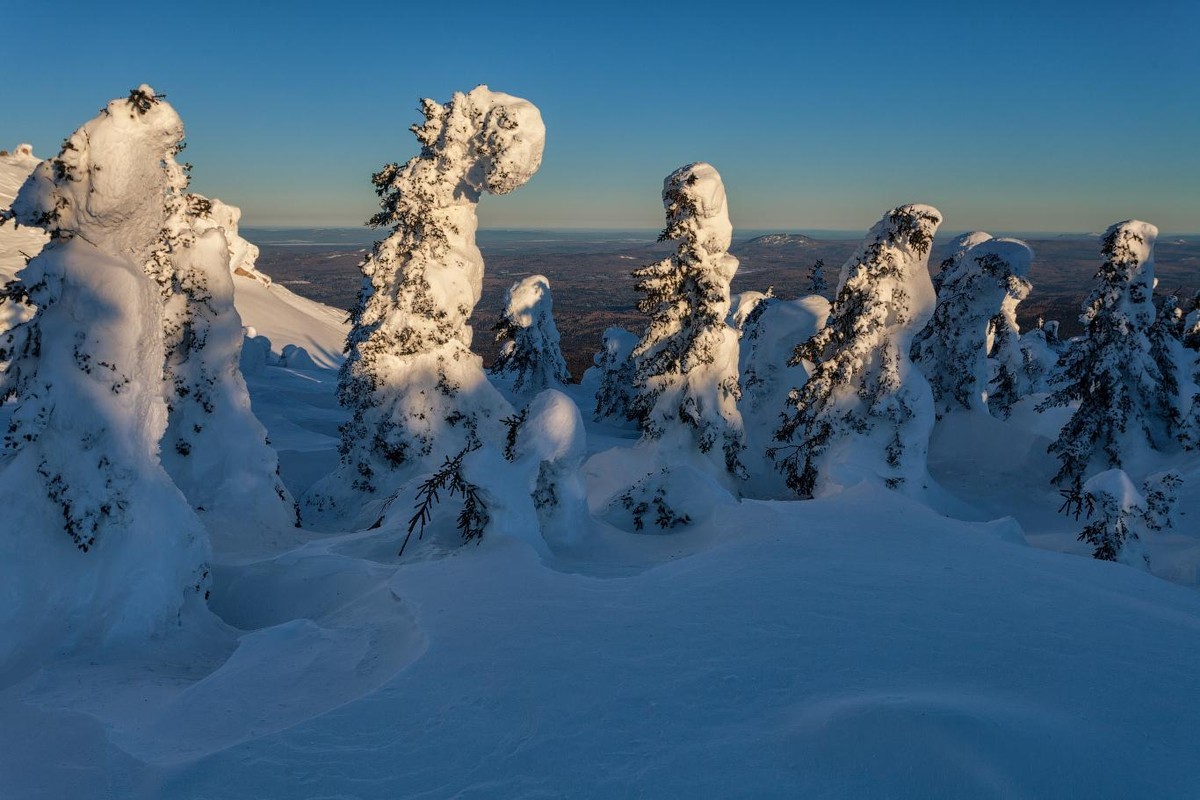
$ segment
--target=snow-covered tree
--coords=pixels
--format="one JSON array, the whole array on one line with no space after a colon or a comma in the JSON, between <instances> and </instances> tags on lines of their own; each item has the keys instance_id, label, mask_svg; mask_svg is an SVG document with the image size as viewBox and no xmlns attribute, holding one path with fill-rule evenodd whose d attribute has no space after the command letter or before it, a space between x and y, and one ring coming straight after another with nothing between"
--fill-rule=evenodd
<instances>
[{"instance_id":1,"label":"snow-covered tree","mask_svg":"<svg viewBox=\"0 0 1200 800\"><path fill-rule=\"evenodd\" d=\"M740 392L738 384L738 334L725 322L730 310L730 284L739 262L727 252L732 236L723 184L717 171L710 165L699 161L676 170L664 180L663 199L668 224L658 240L678 242L675 254L633 272L642 295L637 308L651 316L650 324L632 354L635 386L630 409L648 439L690 437L694 447L704 454L712 453L728 473L738 476L745 474L740 455L744 447L741 418L736 405Z\"/></svg>"},{"instance_id":2,"label":"snow-covered tree","mask_svg":"<svg viewBox=\"0 0 1200 800\"><path fill-rule=\"evenodd\" d=\"M169 421L161 456L168 473L215 532L228 532L242 539L244 532L298 525L295 504L278 476L278 456L267 443L266 431L251 411L249 395L239 366L243 335L242 321L235 307L231 258L240 237L228 207L190 193L174 211L164 232L163 247L151 261L150 275L160 285L165 309L166 378ZM226 212L213 215L214 206Z\"/></svg>"},{"instance_id":3,"label":"snow-covered tree","mask_svg":"<svg viewBox=\"0 0 1200 800\"><path fill-rule=\"evenodd\" d=\"M1016 306L1031 291L1027 277L1033 254L1025 243L1012 239L995 239L982 232L969 234L974 244L958 249L949 264L943 266L934 314L915 339L910 356L927 378L933 393L936 414L940 418L956 408L982 411L996 403L1004 417L1022 393L1017 381L1022 364L1018 341ZM998 370L993 393L988 393L991 374L990 352Z\"/></svg>"},{"instance_id":4,"label":"snow-covered tree","mask_svg":"<svg viewBox=\"0 0 1200 800\"><path fill-rule=\"evenodd\" d=\"M494 327L497 340L503 343L501 351L491 369L493 375L511 377L513 392L531 395L548 388L560 387L569 382L571 378L560 348L560 337L553 316L552 298L548 279L541 275L531 275L517 282L508 290L503 316Z\"/></svg>"},{"instance_id":5,"label":"snow-covered tree","mask_svg":"<svg viewBox=\"0 0 1200 800\"><path fill-rule=\"evenodd\" d=\"M400 483L407 476L395 473L433 465L477 442L502 437L499 422L513 411L486 379L480 358L471 352L472 330L467 322L482 292L483 261L475 242L477 203L483 193L506 194L527 182L540 165L546 132L539 111L527 101L480 86L468 93L456 93L446 105L427 99L421 103L425 122L412 128L422 151L403 165L389 164L372 178L383 207L370 224L392 229L360 265L365 279L351 314L352 328L346 343L346 358L339 375L338 397L351 416L341 430L341 469L306 501L315 508L325 506L339 490L374 492L383 482Z\"/></svg>"},{"instance_id":6,"label":"snow-covered tree","mask_svg":"<svg viewBox=\"0 0 1200 800\"><path fill-rule=\"evenodd\" d=\"M779 423L779 411L786 403L792 389L803 385L809 376L803 363L788 363L796 342L811 339L829 317L830 303L822 296L810 295L794 300L762 296L743 321L739 366L743 394L739 404L745 430L747 450L744 456L749 477L745 485L745 494L755 497L782 497L787 495L787 488L773 461L766 456Z\"/></svg>"},{"instance_id":7,"label":"snow-covered tree","mask_svg":"<svg viewBox=\"0 0 1200 800\"><path fill-rule=\"evenodd\" d=\"M867 478L883 479L890 488L918 488L926 473L927 446L934 419L931 392L925 379L909 360L911 340L932 314L935 297L927 266L933 237L942 219L938 210L925 205L907 205L891 210L876 224L841 272L839 286L826 325L811 338L797 346L789 363L808 362L809 380L791 392L771 453L790 488L802 497L812 497L822 484L843 486Z\"/></svg>"},{"instance_id":8,"label":"snow-covered tree","mask_svg":"<svg viewBox=\"0 0 1200 800\"><path fill-rule=\"evenodd\" d=\"M39 165L14 202L13 211L22 224L45 226L52 240L18 277L37 314L2 337L0 360L12 360L0 381L0 398L16 400L5 441L6 463L0 475L0 500L7 514L0 542L0 582L11 601L0 607L0 624L6 632L3 649L22 646L25 634L56 646L86 639L142 638L178 623L186 607L199 611L207 584L207 540L200 522L160 464L157 451L169 416L163 396L164 310L158 290L143 268L172 212L164 201L175 189L165 167L182 136L182 124L174 112L145 86L111 103L66 142L58 157Z\"/></svg>"},{"instance_id":9,"label":"snow-covered tree","mask_svg":"<svg viewBox=\"0 0 1200 800\"><path fill-rule=\"evenodd\" d=\"M593 418L598 421L623 422L631 419L634 376L634 366L631 355L639 340L637 336L621 327L610 327L604 331L602 338L602 349L592 357L594 366L585 373L582 383L595 400Z\"/></svg>"},{"instance_id":10,"label":"snow-covered tree","mask_svg":"<svg viewBox=\"0 0 1200 800\"><path fill-rule=\"evenodd\" d=\"M1059 321L1046 321L1039 317L1036 326L1022 334L1019 341L1022 361L1022 373L1020 383L1027 385L1029 394L1043 393L1050 391L1050 383L1056 373L1058 362L1064 350L1064 345L1058 335Z\"/></svg>"},{"instance_id":11,"label":"snow-covered tree","mask_svg":"<svg viewBox=\"0 0 1200 800\"><path fill-rule=\"evenodd\" d=\"M1054 383L1057 388L1038 406L1039 410L1075 403L1079 404L1049 451L1060 459L1061 466L1053 482L1078 487L1092 470L1121 466L1135 449L1148 446L1155 449L1167 448L1179 433L1180 420L1162 370L1153 357L1149 333L1156 314L1151 296L1154 283L1153 249L1158 230L1149 223L1131 220L1112 225L1104 234L1102 248L1103 262L1095 277L1096 285L1083 307L1084 335L1073 340L1062 358Z\"/></svg>"}]
</instances>

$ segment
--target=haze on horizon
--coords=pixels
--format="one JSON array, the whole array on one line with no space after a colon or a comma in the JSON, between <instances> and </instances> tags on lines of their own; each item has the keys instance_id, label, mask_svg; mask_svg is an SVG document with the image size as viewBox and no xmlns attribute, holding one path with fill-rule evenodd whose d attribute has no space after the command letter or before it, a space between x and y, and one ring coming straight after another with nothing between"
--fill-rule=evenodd
<instances>
[{"instance_id":1,"label":"haze on horizon","mask_svg":"<svg viewBox=\"0 0 1200 800\"><path fill-rule=\"evenodd\" d=\"M931 202L946 214L946 229L1046 232L1102 230L1116 220L1142 217L1173 233L1200 232L1200 55L1189 38L1200 23L1200 8L1186 0L1081 3L858 3L844 7L790 8L750 1L721 17L686 4L575 9L539 1L515 10L479 3L458 3L442 17L380 2L343 2L334 15L217 0L196 8L123 1L103 14L75 0L7 11L8 79L0 83L0 149L28 140L43 158L104 103L145 81L167 95L186 121L195 190L242 207L245 226L358 226L377 209L368 176L386 162L408 159L418 147L408 130L422 95L441 101L481 83L537 103L549 129L543 169L522 192L480 204L484 228L650 229L662 225L661 179L681 164L705 159L724 175L734 225L743 230L863 230L887 208L906 202ZM75 18L89 23L63 39L50 33Z\"/></svg>"}]
</instances>

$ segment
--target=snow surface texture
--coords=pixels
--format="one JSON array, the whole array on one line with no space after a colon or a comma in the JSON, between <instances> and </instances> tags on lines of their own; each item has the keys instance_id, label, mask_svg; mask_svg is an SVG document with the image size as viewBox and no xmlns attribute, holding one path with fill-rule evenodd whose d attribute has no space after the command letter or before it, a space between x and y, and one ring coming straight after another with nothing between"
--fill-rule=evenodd
<instances>
[{"instance_id":1,"label":"snow surface texture","mask_svg":"<svg viewBox=\"0 0 1200 800\"><path fill-rule=\"evenodd\" d=\"M1015 382L1025 374L1018 344L1019 332L1016 322L1016 305L1031 292L1027 277L1034 253L1022 242L1012 239L995 239L982 231L962 235L953 243L954 255L944 263L937 279L937 304L929 321L914 342L911 354L930 382L938 418L956 408L985 411L993 400L1007 409L1029 391L1028 385ZM987 359L992 352L1003 390L996 399L988 389L993 367Z\"/></svg>"},{"instance_id":2,"label":"snow surface texture","mask_svg":"<svg viewBox=\"0 0 1200 800\"><path fill-rule=\"evenodd\" d=\"M941 221L941 214L931 206L909 205L891 210L875 225L851 259L842 267L838 290L827 323L816 335L796 348L793 363L809 362L807 382L791 393L777 437L781 444L773 452L790 488L803 498L847 487L867 478L917 495L927 486L926 451L934 420L931 391L925 378L908 359L912 340L933 312L935 296L927 267L933 237Z\"/></svg>"},{"instance_id":3,"label":"snow surface texture","mask_svg":"<svg viewBox=\"0 0 1200 800\"><path fill-rule=\"evenodd\" d=\"M570 382L570 375L560 348L560 338L553 316L553 303L548 279L541 275L531 275L517 282L508 290L502 319L496 324L497 340L502 342L502 348L491 370L493 375L511 380L513 391L525 395L531 395L548 388L561 387Z\"/></svg>"},{"instance_id":4,"label":"snow surface texture","mask_svg":"<svg viewBox=\"0 0 1200 800\"><path fill-rule=\"evenodd\" d=\"M403 166L389 165L374 177L384 209L372 223L391 227L391 234L376 245L363 264L364 282L351 316L353 324L339 381L339 399L351 412L351 420L342 428L341 467L307 495L306 507L312 514L361 508L365 495L383 496L456 453L501 441L501 420L513 413L510 405L487 380L480 359L469 350L473 333L467 321L482 292L483 259L475 243L476 207L482 193L505 194L527 183L540 165L546 131L537 108L528 101L479 87L444 104L423 100L424 124L413 128L423 150Z\"/></svg>"},{"instance_id":5,"label":"snow surface texture","mask_svg":"<svg viewBox=\"0 0 1200 800\"><path fill-rule=\"evenodd\" d=\"M725 321L731 309L730 285L739 262L727 252L733 236L723 183L716 169L700 161L680 168L664 179L663 196L667 226L659 238L678 242L676 254L633 272L643 296L637 307L652 317L645 333L631 355L634 369L631 411L649 440L657 442L659 450L699 453L707 456L719 473L744 478L744 436L738 405L738 335ZM666 463L674 463L677 458L663 454Z\"/></svg>"}]
</instances>

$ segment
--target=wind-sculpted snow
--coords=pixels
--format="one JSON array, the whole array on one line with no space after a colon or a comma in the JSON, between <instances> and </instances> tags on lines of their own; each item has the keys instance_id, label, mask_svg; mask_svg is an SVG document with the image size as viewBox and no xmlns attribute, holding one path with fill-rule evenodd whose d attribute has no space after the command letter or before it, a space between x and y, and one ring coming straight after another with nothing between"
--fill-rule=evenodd
<instances>
[{"instance_id":1,"label":"wind-sculpted snow","mask_svg":"<svg viewBox=\"0 0 1200 800\"><path fill-rule=\"evenodd\" d=\"M927 382L909 359L911 341L933 313L935 293L926 267L933 237L942 220L939 211L926 205L908 205L891 210L874 226L853 257L842 268L838 290L826 326L796 348L790 363L805 363L810 377L790 395L773 453L790 489L803 497L868 480L882 481L891 487L919 494L926 482L926 452L933 421L932 396Z\"/></svg>"},{"instance_id":2,"label":"wind-sculpted snow","mask_svg":"<svg viewBox=\"0 0 1200 800\"><path fill-rule=\"evenodd\" d=\"M312 512L358 507L364 493L395 489L423 469L436 467L445 457L479 444L497 443L502 435L500 420L513 413L511 407L487 381L479 358L470 351L472 332L467 321L482 292L483 261L475 242L476 205L482 193L504 194L524 184L539 167L546 133L538 110L529 102L479 86L467 94L457 93L447 105L423 100L424 123L413 128L423 151L404 165L390 164L374 176L383 209L371 222L392 229L361 265L365 280L351 315L352 325L339 383L339 399L352 414L342 433L342 463L338 471L310 493L306 504Z\"/></svg>"},{"instance_id":3,"label":"wind-sculpted snow","mask_svg":"<svg viewBox=\"0 0 1200 800\"><path fill-rule=\"evenodd\" d=\"M938 418L957 408L982 411L995 407L996 414L1006 417L1008 409L1031 390L1025 378L1015 308L1032 290L1027 277L1034 254L1025 243L1014 239L996 239L980 231L961 236L953 245L954 255L944 263L938 277L937 303L931 318L914 342L911 355L930 382ZM993 363L999 372L994 392L989 390Z\"/></svg>"},{"instance_id":4,"label":"wind-sculpted snow","mask_svg":"<svg viewBox=\"0 0 1200 800\"><path fill-rule=\"evenodd\" d=\"M744 433L738 406L738 334L726 322L731 307L730 286L739 261L727 252L733 236L723 183L716 169L702 161L679 168L663 181L663 202L666 212L666 227L659 239L678 242L676 253L663 260L634 271L642 297L637 308L650 316L649 326L631 355L634 371L630 414L639 421L647 440L659 442L660 448L702 454L721 473L743 478Z\"/></svg>"},{"instance_id":5,"label":"wind-sculpted snow","mask_svg":"<svg viewBox=\"0 0 1200 800\"><path fill-rule=\"evenodd\" d=\"M54 652L99 642L145 641L202 614L207 575L208 541L198 520L159 463L156 451L168 417L162 394L162 309L154 286L130 259L102 251L78 236L53 242L21 272L38 315L8 334L16 353L3 377L0 392L16 401L4 446L10 455L0 471L0 506L7 510L0 532L0 624L5 632L0 648L0 684Z\"/></svg>"}]
</instances>

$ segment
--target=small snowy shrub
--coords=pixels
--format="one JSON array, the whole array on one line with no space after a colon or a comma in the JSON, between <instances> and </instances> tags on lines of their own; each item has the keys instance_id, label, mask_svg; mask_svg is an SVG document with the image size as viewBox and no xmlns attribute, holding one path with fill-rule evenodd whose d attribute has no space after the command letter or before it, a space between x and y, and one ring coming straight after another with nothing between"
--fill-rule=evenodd
<instances>
[{"instance_id":1,"label":"small snowy shrub","mask_svg":"<svg viewBox=\"0 0 1200 800\"><path fill-rule=\"evenodd\" d=\"M692 520L688 514L677 512L668 501L670 470L665 468L658 473L649 475L637 482L619 497L619 503L629 515L635 530L642 531L648 522L665 531L676 527L690 524Z\"/></svg>"},{"instance_id":2,"label":"small snowy shrub","mask_svg":"<svg viewBox=\"0 0 1200 800\"><path fill-rule=\"evenodd\" d=\"M824 275L824 271L825 265L823 259L817 259L809 270L807 278L807 292L812 295L824 295L828 290L828 283Z\"/></svg>"},{"instance_id":3,"label":"small snowy shrub","mask_svg":"<svg viewBox=\"0 0 1200 800\"><path fill-rule=\"evenodd\" d=\"M594 396L595 404L593 413L594 419L620 422L630 419L635 368L631 355L639 340L635 335L622 328L610 327L603 332L602 348L593 358L594 367L585 374L584 385L595 384Z\"/></svg>"},{"instance_id":4,"label":"small snowy shrub","mask_svg":"<svg viewBox=\"0 0 1200 800\"><path fill-rule=\"evenodd\" d=\"M1077 519L1082 516L1089 521L1077 538L1094 546L1093 557L1100 560L1116 561L1147 569L1150 560L1141 547L1144 534L1174 527L1179 488L1183 483L1178 473L1171 471L1154 474L1144 481L1140 494L1122 469L1111 469L1092 477L1079 488L1062 490L1065 499L1061 510Z\"/></svg>"},{"instance_id":5,"label":"small snowy shrub","mask_svg":"<svg viewBox=\"0 0 1200 800\"><path fill-rule=\"evenodd\" d=\"M922 479L926 471L926 455L933 418L930 388L922 375L913 369L908 355L912 337L927 321L934 305L934 294L927 267L928 256L941 216L937 210L920 204L895 208L877 223L842 271L840 284L825 327L796 347L789 364L805 364L809 374L807 382L791 391L776 438L779 443L769 451L791 490L802 497L813 497L825 472L837 466L836 483L842 485L868 477L882 478L893 489Z\"/></svg>"},{"instance_id":6,"label":"small snowy shrub","mask_svg":"<svg viewBox=\"0 0 1200 800\"><path fill-rule=\"evenodd\" d=\"M462 507L457 518L457 525L464 543L481 539L490 520L486 504L480 497L480 487L463 477L463 463L468 454L479 448L479 445L469 445L452 457L447 456L442 465L418 486L414 504L415 512L409 521L406 535L397 556L402 556L415 529L418 533L418 541L423 537L426 527L431 520L433 508L440 502L439 491L446 491L452 497L458 494L462 499ZM377 527L383 522L382 518L371 527Z\"/></svg>"},{"instance_id":7,"label":"small snowy shrub","mask_svg":"<svg viewBox=\"0 0 1200 800\"><path fill-rule=\"evenodd\" d=\"M517 282L508 290L503 316L494 326L497 341L504 344L491 370L494 375L512 378L513 392L532 395L544 389L560 386L570 382L570 375L560 348L560 336L554 321L549 281L542 275L531 275Z\"/></svg>"},{"instance_id":8,"label":"small snowy shrub","mask_svg":"<svg viewBox=\"0 0 1200 800\"><path fill-rule=\"evenodd\" d=\"M740 456L744 447L741 419L736 404L741 392L738 383L738 334L725 322L730 310L730 284L739 262L727 252L732 236L723 183L714 167L701 162L681 167L664 180L663 197L668 224L658 240L679 242L675 254L633 272L641 297L637 308L651 317L648 328L632 354L634 369L631 413L649 440L690 437L693 448L703 454L714 454L726 472L741 477L745 472Z\"/></svg>"}]
</instances>

